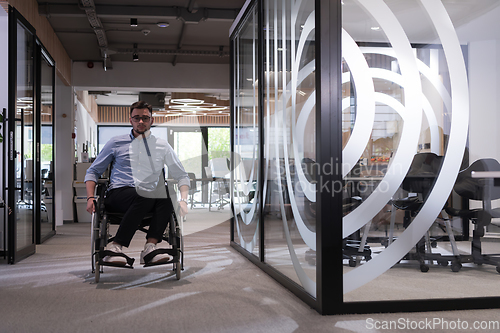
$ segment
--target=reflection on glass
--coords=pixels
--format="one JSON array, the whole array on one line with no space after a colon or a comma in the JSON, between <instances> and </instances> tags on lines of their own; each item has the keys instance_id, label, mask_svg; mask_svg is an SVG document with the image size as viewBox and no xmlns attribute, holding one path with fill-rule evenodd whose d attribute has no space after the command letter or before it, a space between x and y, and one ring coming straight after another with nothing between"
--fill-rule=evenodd
<instances>
[{"instance_id":1,"label":"reflection on glass","mask_svg":"<svg viewBox=\"0 0 500 333\"><path fill-rule=\"evenodd\" d=\"M15 191L16 205L16 250L21 250L34 243L33 234L33 181L34 177L33 158L33 114L34 110L33 89L33 57L32 42L33 36L26 31L19 23L17 29L17 58L18 63L17 70L16 103L16 137L14 149L16 153L16 158L15 162L16 170L16 178L17 190Z\"/></svg>"},{"instance_id":2,"label":"reflection on glass","mask_svg":"<svg viewBox=\"0 0 500 333\"><path fill-rule=\"evenodd\" d=\"M113 137L119 135L125 135L130 134L131 128L130 126L111 126L99 125L98 128L98 152L100 152L106 143ZM159 126L152 126L151 129L151 133L156 136L168 142L168 131L167 127Z\"/></svg>"},{"instance_id":3,"label":"reflection on glass","mask_svg":"<svg viewBox=\"0 0 500 333\"><path fill-rule=\"evenodd\" d=\"M458 288L447 288L446 293L437 285L430 285L424 276L413 280L408 289L408 278L427 271L452 273L467 270L470 242L461 240L468 235L459 215L453 217L454 208L461 209L461 200L453 190L458 173L469 165L469 157L488 157L497 155L486 146L473 151L465 148L469 124L469 88L468 75L474 75L473 68L484 70L486 64L476 60L471 64L466 56L470 52L464 45L477 38L462 30L463 45L458 44L457 30L452 26L464 21L479 19L483 9L464 6L458 12L453 1L432 2L431 1L343 1L342 65L342 112L344 200L343 236L347 244L344 248L344 289L346 301L357 301L456 297L487 295L488 291L475 289L467 296ZM412 21L419 22L418 29L408 23L410 11ZM489 2L483 5L498 8L498 3ZM496 271L494 266L484 267L480 270ZM473 139L471 131L471 142L482 136L478 131ZM477 120L483 126L487 115ZM471 116L478 112L478 108L471 108ZM474 275L475 283L481 277ZM447 14L452 21L445 20Z\"/></svg>"},{"instance_id":4,"label":"reflection on glass","mask_svg":"<svg viewBox=\"0 0 500 333\"><path fill-rule=\"evenodd\" d=\"M219 158L224 157L230 159L230 129L226 127L208 127L208 160L211 160L215 158Z\"/></svg>"},{"instance_id":5,"label":"reflection on glass","mask_svg":"<svg viewBox=\"0 0 500 333\"><path fill-rule=\"evenodd\" d=\"M54 177L53 150L53 85L53 68L44 58L42 62L41 75L41 144L40 148L41 154L40 158L41 162L41 166L40 170L41 176L40 233L41 241L55 229L54 216L54 205L53 197L54 193L53 182Z\"/></svg>"},{"instance_id":6,"label":"reflection on glass","mask_svg":"<svg viewBox=\"0 0 500 333\"><path fill-rule=\"evenodd\" d=\"M294 2L283 2L264 1L264 12L264 73L264 154L265 158L264 177L265 258L266 262L300 285L312 296L316 295L316 178L315 105L315 25L314 2L305 2L297 3L295 8L289 8Z\"/></svg>"},{"instance_id":7,"label":"reflection on glass","mask_svg":"<svg viewBox=\"0 0 500 333\"><path fill-rule=\"evenodd\" d=\"M257 36L258 32L256 8L253 9L235 41L236 67L234 97L235 104L234 145L234 157L233 161L235 168L233 173L234 183L233 202L235 219L234 241L255 255L259 256L259 206L258 197L260 191L258 187L259 179L258 169L259 165L259 125L258 80L257 55L258 41Z\"/></svg>"},{"instance_id":8,"label":"reflection on glass","mask_svg":"<svg viewBox=\"0 0 500 333\"><path fill-rule=\"evenodd\" d=\"M196 178L201 178L202 174L202 165L203 147L204 149L202 134L200 131L196 132L192 132L176 131L174 135L174 148L176 153L183 165L186 172L195 174Z\"/></svg>"}]
</instances>

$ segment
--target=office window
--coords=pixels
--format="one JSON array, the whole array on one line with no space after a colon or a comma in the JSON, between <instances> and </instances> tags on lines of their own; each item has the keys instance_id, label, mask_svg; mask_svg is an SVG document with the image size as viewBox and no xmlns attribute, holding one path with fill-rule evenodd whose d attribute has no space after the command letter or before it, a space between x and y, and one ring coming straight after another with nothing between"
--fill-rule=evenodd
<instances>
[{"instance_id":1,"label":"office window","mask_svg":"<svg viewBox=\"0 0 500 333\"><path fill-rule=\"evenodd\" d=\"M120 135L129 134L132 128L131 126L113 126L100 125L98 128L98 151L100 152L104 146L112 137ZM151 127L151 133L156 136L168 142L168 129L165 127Z\"/></svg>"}]
</instances>

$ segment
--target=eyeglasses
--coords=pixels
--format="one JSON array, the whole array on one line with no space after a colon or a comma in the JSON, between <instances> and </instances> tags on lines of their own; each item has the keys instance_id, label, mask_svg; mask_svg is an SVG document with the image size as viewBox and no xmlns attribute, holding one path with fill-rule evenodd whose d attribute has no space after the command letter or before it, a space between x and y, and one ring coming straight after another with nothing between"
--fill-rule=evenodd
<instances>
[{"instance_id":1,"label":"eyeglasses","mask_svg":"<svg viewBox=\"0 0 500 333\"><path fill-rule=\"evenodd\" d=\"M151 119L151 117L149 116L135 116L131 118L134 122L139 122L141 120L145 123L149 122Z\"/></svg>"}]
</instances>

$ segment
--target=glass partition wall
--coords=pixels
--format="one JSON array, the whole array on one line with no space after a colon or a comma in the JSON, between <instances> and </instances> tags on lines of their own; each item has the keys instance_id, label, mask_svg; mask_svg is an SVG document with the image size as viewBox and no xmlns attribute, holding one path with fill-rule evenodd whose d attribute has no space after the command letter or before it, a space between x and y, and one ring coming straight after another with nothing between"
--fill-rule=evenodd
<instances>
[{"instance_id":1,"label":"glass partition wall","mask_svg":"<svg viewBox=\"0 0 500 333\"><path fill-rule=\"evenodd\" d=\"M53 148L54 136L53 125L55 73L55 63L36 36L34 29L13 7L9 7L9 36L8 111L6 115L5 159L3 168L5 183L5 201L8 207L5 211L7 223L7 252L8 262L13 264L35 252L36 246L55 234L54 207L52 199L54 192L53 176L54 172L53 163L54 157Z\"/></svg>"},{"instance_id":2,"label":"glass partition wall","mask_svg":"<svg viewBox=\"0 0 500 333\"><path fill-rule=\"evenodd\" d=\"M264 235L264 254L265 262L296 283L303 287L312 297L316 297L316 236L315 232L316 222L315 214L316 190L314 168L316 158L315 135L315 85L314 2L284 2L266 1L263 8L264 90L263 121L264 153Z\"/></svg>"},{"instance_id":3,"label":"glass partition wall","mask_svg":"<svg viewBox=\"0 0 500 333\"><path fill-rule=\"evenodd\" d=\"M258 75L258 37L259 31L257 7L255 5L247 15L246 21L241 27L238 38L234 41L234 82L235 88L233 92L234 114L232 121L232 141L234 145L232 164L236 166L232 174L234 187L232 201L234 209L234 226L232 238L242 247L257 257L260 257L259 246L261 239L259 232L260 228L259 222L260 208L260 182L259 163L260 159L259 130L259 87L260 83Z\"/></svg>"},{"instance_id":4,"label":"glass partition wall","mask_svg":"<svg viewBox=\"0 0 500 333\"><path fill-rule=\"evenodd\" d=\"M500 14L500 1L489 0L479 3L420 0L363 0L323 1L262 0L248 1L231 32L232 54L232 144L233 196L232 245L265 271L323 314L416 311L496 307L500 302L500 244L499 240L500 152L497 135L499 105L497 96L500 71L498 25Z\"/></svg>"},{"instance_id":5,"label":"glass partition wall","mask_svg":"<svg viewBox=\"0 0 500 333\"><path fill-rule=\"evenodd\" d=\"M8 215L8 262L13 263L35 252L34 207L34 197L37 187L35 181L34 166L34 134L33 130L35 117L34 58L34 42L35 38L33 28L21 17L10 8L9 16L9 109L7 122L8 126L9 156L7 163L8 177L7 181L8 193L7 203L11 210Z\"/></svg>"},{"instance_id":6,"label":"glass partition wall","mask_svg":"<svg viewBox=\"0 0 500 333\"><path fill-rule=\"evenodd\" d=\"M499 7L498 1L486 1L483 8L460 6L454 1L342 1L342 175L344 183L343 239L355 249L344 250L349 265L344 265L343 288L345 302L458 298L500 295L497 278L500 265L500 256L489 254L500 253L500 243L483 238L484 230L498 213L491 209L471 211L476 204L463 199L472 199L483 208L492 204L496 190L482 185L486 179L471 178L471 171L496 170L500 165L493 158L499 153L493 149L482 155L471 145L483 135L469 128L470 120L485 122L474 115L478 112L471 95L477 88L469 80L479 68L474 54L475 40L485 38L479 23L486 10ZM445 289L439 287L439 280L450 281L451 277L454 285ZM484 62L482 66L497 66L493 63ZM480 192L491 192L488 199ZM473 275L475 287L470 287L471 279ZM483 29L489 28L484 21Z\"/></svg>"},{"instance_id":7,"label":"glass partition wall","mask_svg":"<svg viewBox=\"0 0 500 333\"><path fill-rule=\"evenodd\" d=\"M39 49L37 62L38 60L39 94L37 97L39 114L38 119L41 123L36 125L38 130L37 139L38 156L37 160L39 171L39 179L37 182L40 188L39 215L36 219L36 242L38 245L55 234L54 176L54 102L55 70L55 63L41 45L37 45Z\"/></svg>"}]
</instances>

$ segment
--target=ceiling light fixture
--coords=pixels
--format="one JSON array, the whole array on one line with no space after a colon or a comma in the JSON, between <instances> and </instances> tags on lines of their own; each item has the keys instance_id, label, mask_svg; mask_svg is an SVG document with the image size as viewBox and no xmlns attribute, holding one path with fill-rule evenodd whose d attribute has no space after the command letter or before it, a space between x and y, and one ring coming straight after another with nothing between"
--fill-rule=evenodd
<instances>
[{"instance_id":1,"label":"ceiling light fixture","mask_svg":"<svg viewBox=\"0 0 500 333\"><path fill-rule=\"evenodd\" d=\"M377 31L381 29L380 28L379 26L374 26L370 28L372 29L371 30Z\"/></svg>"},{"instance_id":2,"label":"ceiling light fixture","mask_svg":"<svg viewBox=\"0 0 500 333\"><path fill-rule=\"evenodd\" d=\"M203 104L204 102L204 100L194 99L189 98L186 98L182 99L172 99L171 98L170 103L177 104L192 105L196 105Z\"/></svg>"},{"instance_id":3,"label":"ceiling light fixture","mask_svg":"<svg viewBox=\"0 0 500 333\"><path fill-rule=\"evenodd\" d=\"M131 18L130 21L130 26L135 27L139 26L138 25L138 21L137 18Z\"/></svg>"},{"instance_id":4,"label":"ceiling light fixture","mask_svg":"<svg viewBox=\"0 0 500 333\"><path fill-rule=\"evenodd\" d=\"M167 22L159 22L158 21L157 26L161 28L165 28L169 26L169 23Z\"/></svg>"}]
</instances>

